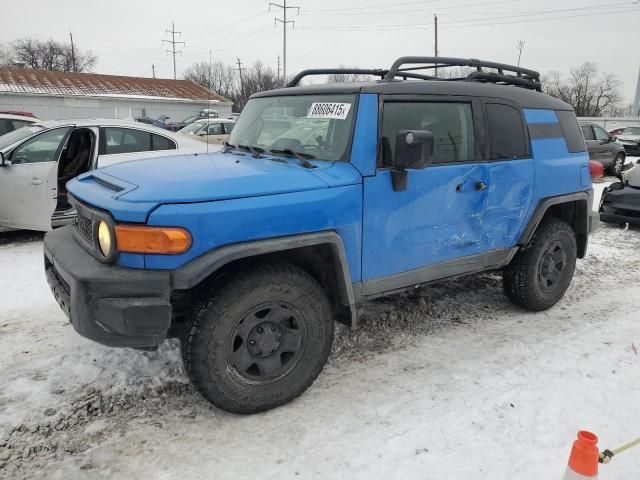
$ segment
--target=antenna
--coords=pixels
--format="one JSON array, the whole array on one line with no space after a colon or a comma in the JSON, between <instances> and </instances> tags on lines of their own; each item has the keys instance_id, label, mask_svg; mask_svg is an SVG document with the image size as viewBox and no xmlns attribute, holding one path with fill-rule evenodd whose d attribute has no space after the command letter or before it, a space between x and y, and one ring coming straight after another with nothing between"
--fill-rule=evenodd
<instances>
[{"instance_id":1,"label":"antenna","mask_svg":"<svg viewBox=\"0 0 640 480\"><path fill-rule=\"evenodd\" d=\"M212 76L212 51L210 48L209 54L208 81L208 85L207 120L206 126L207 130L207 135L205 136L206 140L206 153L209 154L209 123L210 117L209 117L211 110L211 98Z\"/></svg>"}]
</instances>

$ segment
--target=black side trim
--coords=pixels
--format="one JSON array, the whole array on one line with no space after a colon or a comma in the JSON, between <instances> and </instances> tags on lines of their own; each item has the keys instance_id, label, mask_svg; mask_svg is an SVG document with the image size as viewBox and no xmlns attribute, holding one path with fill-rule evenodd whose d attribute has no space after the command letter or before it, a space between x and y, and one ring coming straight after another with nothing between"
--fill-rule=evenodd
<instances>
[{"instance_id":1,"label":"black side trim","mask_svg":"<svg viewBox=\"0 0 640 480\"><path fill-rule=\"evenodd\" d=\"M559 123L548 123L544 124L529 124L528 127L531 139L560 138L564 138L563 132Z\"/></svg>"},{"instance_id":2,"label":"black side trim","mask_svg":"<svg viewBox=\"0 0 640 480\"><path fill-rule=\"evenodd\" d=\"M341 238L336 232L332 231L321 232L275 238L225 246L203 255L193 260L172 272L172 287L179 290L187 290L197 285L219 269L236 260L271 253L281 252L298 248L319 245L329 245L340 266L340 271L336 272L337 281L341 302L349 307L351 315L351 325L355 327L357 319L354 295L346 256Z\"/></svg>"},{"instance_id":3,"label":"black side trim","mask_svg":"<svg viewBox=\"0 0 640 480\"><path fill-rule=\"evenodd\" d=\"M468 256L404 272L390 276L363 282L360 287L359 296L364 300L399 292L416 286L454 277L500 268L508 264L516 253L519 247L499 249L476 255Z\"/></svg>"}]
</instances>

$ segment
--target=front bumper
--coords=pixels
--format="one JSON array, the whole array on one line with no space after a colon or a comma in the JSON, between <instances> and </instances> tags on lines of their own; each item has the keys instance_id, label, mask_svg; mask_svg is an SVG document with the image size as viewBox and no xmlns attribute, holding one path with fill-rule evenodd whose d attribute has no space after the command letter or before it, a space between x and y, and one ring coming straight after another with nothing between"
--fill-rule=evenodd
<instances>
[{"instance_id":1,"label":"front bumper","mask_svg":"<svg viewBox=\"0 0 640 480\"><path fill-rule=\"evenodd\" d=\"M614 183L603 192L601 204L599 210L601 221L609 223L627 223L635 225L640 225L640 189L635 188L619 183Z\"/></svg>"},{"instance_id":2,"label":"front bumper","mask_svg":"<svg viewBox=\"0 0 640 480\"><path fill-rule=\"evenodd\" d=\"M624 143L622 144L624 148L626 154L629 155L635 156L640 155L640 144L634 143L635 142L630 142L628 143Z\"/></svg>"},{"instance_id":3,"label":"front bumper","mask_svg":"<svg viewBox=\"0 0 640 480\"><path fill-rule=\"evenodd\" d=\"M52 292L59 305L69 318L74 328L80 335L107 346L130 347L151 347L159 345L167 336L172 316L170 271L138 270L104 264L92 256L75 241L72 231L74 227L68 226L47 233L44 240L44 257L46 277Z\"/></svg>"}]
</instances>

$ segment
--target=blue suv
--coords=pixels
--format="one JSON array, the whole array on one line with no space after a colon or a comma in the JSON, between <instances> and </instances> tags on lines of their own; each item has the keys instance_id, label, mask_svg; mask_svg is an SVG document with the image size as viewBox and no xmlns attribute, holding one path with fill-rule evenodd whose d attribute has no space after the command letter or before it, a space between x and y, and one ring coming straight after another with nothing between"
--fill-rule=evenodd
<instances>
[{"instance_id":1,"label":"blue suv","mask_svg":"<svg viewBox=\"0 0 640 480\"><path fill-rule=\"evenodd\" d=\"M77 210L76 224L46 234L44 245L46 275L53 294L78 333L103 345L153 349L167 338L180 338L184 366L193 384L212 403L228 412L253 413L282 405L304 392L320 373L330 352L335 320L355 328L359 303L444 279L491 270L502 270L505 294L523 309L538 311L552 307L564 294L573 276L576 259L584 257L594 221L589 161L583 136L571 106L541 92L539 74L529 69L470 59L403 56L387 70L307 70L297 75L286 88L252 95L223 150L215 153L131 161L87 173L68 183L70 200ZM334 73L365 73L381 79L369 82L299 85L302 77ZM450 67L467 72L459 78L441 79L428 73Z\"/></svg>"}]
</instances>

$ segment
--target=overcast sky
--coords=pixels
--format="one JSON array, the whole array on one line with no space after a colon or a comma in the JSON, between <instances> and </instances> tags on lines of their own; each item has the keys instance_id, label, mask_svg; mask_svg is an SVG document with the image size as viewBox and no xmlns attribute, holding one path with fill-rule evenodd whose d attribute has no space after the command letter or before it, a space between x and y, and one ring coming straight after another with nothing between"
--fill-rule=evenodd
<instances>
[{"instance_id":1,"label":"overcast sky","mask_svg":"<svg viewBox=\"0 0 640 480\"><path fill-rule=\"evenodd\" d=\"M483 1L461 0L349 0L288 0L288 5L301 6L299 17L294 9L288 12L295 25L288 33L288 74L304 68L329 67L343 64L364 67L388 67L396 57L404 55L432 55L434 48L433 14L437 14L439 21L439 52L441 56L471 57L515 64L518 56L517 41L525 41L521 65L545 73L552 69L564 72L586 61L596 62L601 70L616 73L623 83L622 92L627 103L632 102L640 64L640 3L636 0L493 0ZM99 56L96 73L142 76L151 76L151 65L155 64L157 77L171 78L173 74L171 57L166 55L162 40L173 19L187 45L179 47L185 53L177 58L178 76L193 62L209 59L209 49L215 59L231 63L239 57L245 65L259 59L275 68L278 54L282 55L282 24L274 25L274 16L281 15L281 9L273 8L268 12L268 0L205 1L177 0L31 0L25 3L2 0L0 41L5 42L27 35L40 39L67 40L70 29L79 48L90 49Z\"/></svg>"}]
</instances>

